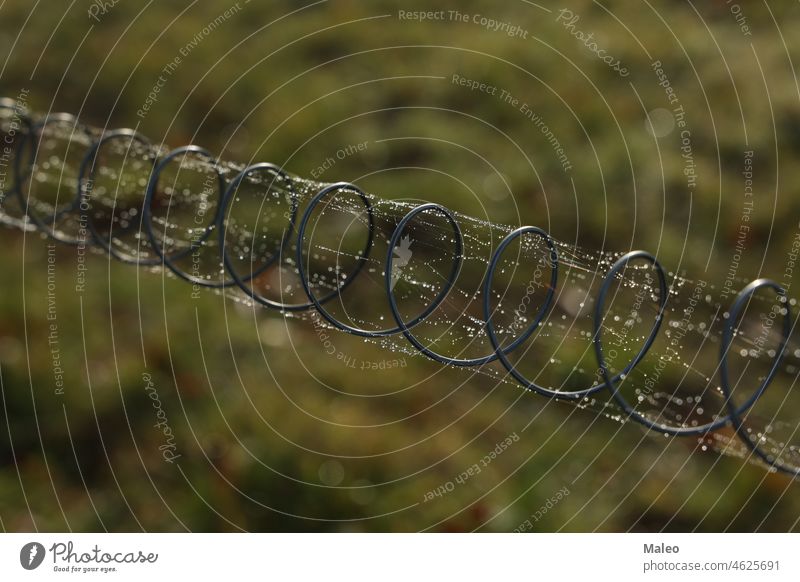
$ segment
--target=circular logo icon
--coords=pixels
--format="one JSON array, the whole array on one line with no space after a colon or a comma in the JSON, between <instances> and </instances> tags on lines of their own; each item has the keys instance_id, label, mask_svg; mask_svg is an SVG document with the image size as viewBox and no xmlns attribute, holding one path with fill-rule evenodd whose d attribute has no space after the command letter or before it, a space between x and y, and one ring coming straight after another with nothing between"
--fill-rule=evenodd
<instances>
[{"instance_id":1,"label":"circular logo icon","mask_svg":"<svg viewBox=\"0 0 800 582\"><path fill-rule=\"evenodd\" d=\"M37 542L30 542L23 546L20 552L20 562L23 568L27 570L33 570L40 566L45 557L45 549L43 545Z\"/></svg>"}]
</instances>

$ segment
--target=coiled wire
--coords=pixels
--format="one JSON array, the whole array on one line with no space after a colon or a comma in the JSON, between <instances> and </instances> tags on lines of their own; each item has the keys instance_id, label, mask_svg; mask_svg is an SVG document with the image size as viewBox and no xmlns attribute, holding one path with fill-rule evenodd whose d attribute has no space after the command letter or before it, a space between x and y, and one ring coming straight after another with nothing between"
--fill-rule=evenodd
<instances>
[{"instance_id":1,"label":"coiled wire","mask_svg":"<svg viewBox=\"0 0 800 582\"><path fill-rule=\"evenodd\" d=\"M551 236L539 227L525 226L510 232L499 244L490 259L483 285L482 313L485 330L493 350L491 354L469 359L452 358L428 349L411 331L431 316L451 292L463 264L463 238L456 215L442 205L429 203L412 208L399 222L392 233L384 263L384 291L396 325L380 330L360 329L339 320L326 309L325 304L345 293L363 270L374 245L375 219L372 205L366 194L353 184L339 183L326 186L313 197L297 225L299 201L289 176L281 168L269 163L257 163L244 168L228 184L213 155L199 146L185 146L164 154L149 149L148 159L152 166L149 180L141 195L140 221L128 220L121 232L146 233L153 256L146 256L140 245L136 253L120 251L91 219L91 192L100 150L116 141L148 149L151 142L131 128L100 132L82 126L72 114L55 114L36 121L13 100L0 98L0 112L13 112L15 131L21 133L15 144L15 177L2 202L4 206L14 196L27 217L14 225L35 228L56 241L71 245L92 243L122 262L144 266L160 265L169 269L179 278L194 285L219 288L236 286L260 305L283 312L315 310L331 325L341 331L363 337L378 338L402 334L419 353L446 366L473 367L499 361L516 381L527 390L549 398L579 400L605 389L630 419L653 431L675 436L704 435L731 424L742 441L758 458L778 471L798 478L800 468L788 465L765 451L745 427L743 417L769 387L778 371L791 331L791 315L785 289L772 280L758 279L745 286L734 299L723 327L719 356L719 376L728 414L699 426L672 426L654 421L637 411L623 395L619 385L646 356L660 331L670 291L665 272L656 257L644 251L632 251L619 258L604 276L594 305L592 342L602 381L582 389L563 391L542 386L524 376L507 357L535 332L553 307L559 272L559 255ZM437 214L449 224L455 240L452 266L441 290L424 310L406 322L401 314L393 291L392 278L395 248L411 223L422 214ZM544 302L526 329L504 348L498 339L489 297L502 256L511 243L525 235L538 236L546 245L551 273ZM283 183L291 201L283 237L258 268L243 276L237 271L226 245L226 214L242 182L257 174L265 174L271 183ZM336 287L319 297L312 288L303 244L314 210L328 198L342 191L353 193L363 205L367 218L367 236L351 270L337 279ZM602 334L605 302L612 285L629 263L636 261L648 264L655 271L658 282L658 312L641 348L620 372L612 375L605 358ZM152 216L156 190L164 169L190 155L204 159L216 172L216 211L186 248L166 252L166 224L160 230ZM728 366L728 357L739 317L754 294L763 288L774 291L782 304L783 322L779 347L775 352L770 370L750 397L740 405L734 402ZM90 139L80 167L75 196L53 208L52 220L47 221L24 194L44 131L53 124ZM294 240L297 273L308 302L290 304L267 298L249 285L252 279L285 256ZM217 230L216 253L227 274L218 281L190 273L176 263L210 244ZM62 234L57 224L68 216L87 226L89 239ZM111 208L112 216L116 210L116 199Z\"/></svg>"}]
</instances>

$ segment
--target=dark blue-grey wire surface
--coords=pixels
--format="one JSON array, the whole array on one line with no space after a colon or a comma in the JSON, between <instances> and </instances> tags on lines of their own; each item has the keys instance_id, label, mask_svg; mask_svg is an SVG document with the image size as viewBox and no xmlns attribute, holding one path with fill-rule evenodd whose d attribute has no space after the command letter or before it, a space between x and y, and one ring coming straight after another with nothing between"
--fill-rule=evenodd
<instances>
[{"instance_id":1,"label":"dark blue-grey wire surface","mask_svg":"<svg viewBox=\"0 0 800 582\"><path fill-rule=\"evenodd\" d=\"M632 251L619 258L604 276L595 303L592 340L602 381L587 388L567 391L554 390L538 385L519 372L507 356L532 335L553 307L558 278L559 257L555 244L547 232L535 226L521 227L508 234L500 243L490 259L483 287L483 314L485 330L493 348L492 354L470 359L451 358L432 351L413 335L412 329L427 319L442 303L455 284L463 262L463 238L456 216L445 207L431 203L420 205L406 214L393 231L385 260L384 288L395 323L394 327L373 331L357 328L338 320L324 307L325 303L341 295L362 271L374 245L375 223L373 208L368 196L354 185L346 183L329 184L313 197L297 226L299 201L287 174L280 167L267 163L258 163L245 168L227 186L223 173L217 169L218 209L199 237L186 248L168 254L164 249L165 232L161 238L153 222L152 209L161 173L170 164L188 155L204 158L215 169L218 162L209 151L194 145L178 148L160 158L152 154L153 167L142 201L139 228L144 230L157 257L134 256L120 252L87 217L88 205L81 203L94 178L97 156L104 145L113 141L136 142L147 148L151 142L134 130L124 129L101 133L92 140L81 162L75 199L56 210L51 225L35 210L23 191L23 184L31 175L41 135L52 124L80 127L78 120L70 114L52 114L36 122L12 100L0 98L0 110L14 111L21 138L16 142L15 181L9 194L15 196L32 224L50 238L73 246L81 241L57 231L56 221L70 214L85 219L92 243L122 262L144 266L162 265L192 284L209 287L238 287L260 305L284 312L314 309L333 327L358 336L376 338L402 334L414 348L426 356L444 365L472 367L499 360L514 379L527 390L551 398L579 400L606 388L628 418L654 431L677 436L706 434L731 424L739 437L756 456L774 469L800 478L800 467L790 466L765 451L745 427L743 416L763 394L776 375L785 352L791 329L791 315L785 289L769 279L759 279L750 283L736 296L724 324L720 349L720 383L725 399L726 415L700 426L671 426L653 421L636 410L621 393L620 384L645 357L659 333L669 295L669 288L663 267L655 257L644 251ZM244 276L237 272L226 246L225 214L242 182L257 173L264 173L289 184L291 207L283 237L274 253L259 269ZM441 290L427 308L408 322L401 316L392 285L393 251L412 221L424 213L441 215L452 228L455 243L453 264ZM367 238L352 270L337 280L337 287L320 297L315 294L308 278L308 260L303 251L306 231L315 208L326 199L341 192L354 193L363 204L367 217ZM490 298L497 269L504 252L511 243L525 235L533 235L542 239L548 249L551 275L544 303L524 332L503 348L496 334ZM658 278L658 311L650 332L639 351L621 372L611 375L604 354L602 336L605 299L614 282L631 261L648 262ZM770 289L777 294L783 306L782 336L770 370L750 397L739 406L734 402L728 368L728 353L737 330L737 321L752 297L759 289ZM247 283L280 259L292 240L296 229L296 269L308 302L288 305L263 296ZM219 255L229 278L215 282L186 272L175 263L211 239L215 228L218 232Z\"/></svg>"}]
</instances>

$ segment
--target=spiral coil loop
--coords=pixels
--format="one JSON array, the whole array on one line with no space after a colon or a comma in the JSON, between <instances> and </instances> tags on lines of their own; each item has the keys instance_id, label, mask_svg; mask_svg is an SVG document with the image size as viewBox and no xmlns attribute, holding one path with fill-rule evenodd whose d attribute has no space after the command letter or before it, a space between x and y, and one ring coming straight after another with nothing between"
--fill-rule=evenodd
<instances>
[{"instance_id":1,"label":"spiral coil loop","mask_svg":"<svg viewBox=\"0 0 800 582\"><path fill-rule=\"evenodd\" d=\"M127 225L123 224L114 229L117 216L116 199L112 209L112 225L106 235L102 232L93 217L91 199L100 154L103 147L115 141L129 141L131 145L137 143L145 147L150 147L150 141L144 136L132 129L117 129L103 135L90 146L82 161L78 177L78 192L81 199L80 207L82 220L86 223L92 241L103 248L116 259L124 263L146 266L161 264L162 259L158 257L143 257L140 252L135 256L119 249L114 243L114 239L127 232L133 231L137 224L133 219ZM138 232L143 227L140 220ZM156 161L154 156L152 161L154 165Z\"/></svg>"},{"instance_id":2,"label":"spiral coil loop","mask_svg":"<svg viewBox=\"0 0 800 582\"><path fill-rule=\"evenodd\" d=\"M251 280L280 260L284 250L291 240L295 227L299 205L298 196L291 184L287 174L274 164L268 163L257 163L242 170L232 181L225 192L221 204L217 226L219 234L219 244L224 265L233 280L240 289L258 303L269 308L285 311L306 310L310 305L290 305L272 300L255 291L249 284ZM239 274L228 250L226 237L227 233L225 215L241 186L247 178L259 172L269 173L273 176L269 186L279 179L286 182L290 191L291 209L287 218L288 222L278 247L272 255L257 269L251 269L250 273L244 277Z\"/></svg>"},{"instance_id":3,"label":"spiral coil loop","mask_svg":"<svg viewBox=\"0 0 800 582\"><path fill-rule=\"evenodd\" d=\"M754 454L770 466L783 473L800 478L800 468L787 466L764 451L744 426L742 415L746 413L767 388L774 378L785 352L787 341L792 328L790 310L787 302L785 289L771 280L759 279L748 284L737 296L732 306L723 333L720 349L720 369L721 387L726 400L728 415L739 437ZM774 358L770 370L751 398L739 407L735 406L729 377L728 356L735 331L735 322L745 306L755 292L762 288L769 288L775 291L784 303L784 316L781 342Z\"/></svg>"},{"instance_id":4,"label":"spiral coil loop","mask_svg":"<svg viewBox=\"0 0 800 582\"><path fill-rule=\"evenodd\" d=\"M298 225L299 198L287 174L277 166L263 162L246 167L228 184L212 153L195 145L180 147L162 156L153 153L151 175L142 196L141 219L116 227L113 218L117 200L111 208L113 232L103 233L92 219L90 199L99 151L110 143L127 141L147 150L151 142L133 130L117 130L93 135L80 166L76 195L61 204L53 205L51 221L39 213L33 191L24 192L26 182L31 180L40 140L50 125L60 125L71 131L92 135L70 114L55 114L34 123L28 113L20 112L18 126L22 136L15 142L15 174L10 193L16 196L31 223L50 238L69 245L91 242L124 264L165 266L181 279L195 285L216 288L236 286L260 305L283 312L314 310L333 327L356 336L378 338L402 334L418 353L444 365L475 368L498 360L524 389L549 398L577 401L605 389L628 417L651 431L677 436L704 435L730 424L755 456L776 470L798 478L800 469L787 465L765 451L744 426L744 417L771 384L783 357L792 327L786 290L774 281L762 278L748 284L736 295L724 324L719 357L719 374L727 414L701 426L672 426L654 421L640 412L621 394L620 385L646 356L659 333L671 292L665 272L656 257L644 251L632 251L619 258L606 273L595 300L592 341L601 381L584 389L554 390L540 385L523 375L507 357L535 333L554 306L559 273L559 255L550 234L535 226L520 227L506 235L492 255L482 287L482 310L484 330L493 352L474 358L452 358L431 350L411 332L443 304L462 270L464 242L456 215L440 204L426 203L411 209L392 231L383 265L384 291L395 325L378 331L357 327L336 318L324 305L343 294L363 272L374 242L376 225L372 202L362 190L349 182L328 185L312 197ZM454 236L453 261L442 288L420 313L406 322L400 311L393 287L393 251L412 222L423 213L440 215L449 225ZM490 297L499 263L510 244L528 234L539 238L546 246L551 273L544 302L523 332L504 347L498 337ZM257 174L267 174L270 185L276 182L285 183L291 205L280 240L272 252L258 257L260 265L246 273L239 273L226 243L226 216L243 182ZM310 280L305 241L316 208L341 192L350 192L364 205L368 234L350 272L337 276L335 288L318 297ZM640 349L619 373L611 373L604 351L603 336L604 305L612 285L633 260L646 263L655 273L658 285L657 315ZM185 248L169 249L167 229L159 230L154 216L159 180L165 168L189 155L201 158L215 170L216 210ZM761 289L771 289L782 302L781 338L769 372L751 396L739 405L735 404L728 370L728 353L737 331L737 321L753 295ZM286 303L265 297L249 283L290 253L293 242L296 272L308 302ZM177 263L210 244L215 229L218 262L226 274L218 280L188 272ZM144 230L154 256L126 253L115 247L114 237L133 232ZM68 217L86 221L91 238L90 242L59 232L58 223ZM16 111L15 101L0 98L0 111ZM28 147L28 166L23 162Z\"/></svg>"},{"instance_id":5,"label":"spiral coil loop","mask_svg":"<svg viewBox=\"0 0 800 582\"><path fill-rule=\"evenodd\" d=\"M33 175L33 168L38 162L40 143L42 135L49 126L60 125L73 136L77 133L83 133L89 138L89 132L81 125L76 117L67 113L58 113L50 115L33 124L30 131L25 133L20 141L15 161L15 167L17 179L15 183L15 192L27 216L39 230L43 232L50 238L58 242L74 246L81 245L85 241L80 236L61 233L58 226L63 219L77 215L80 211L80 190L76 189L75 195L70 196L67 191L67 200L59 205L60 187L56 201L52 203L53 211L49 224L30 201L34 198L32 181ZM30 167L22 168L22 153L29 143L31 148Z\"/></svg>"},{"instance_id":6,"label":"spiral coil loop","mask_svg":"<svg viewBox=\"0 0 800 582\"><path fill-rule=\"evenodd\" d=\"M20 191L21 171L22 160L17 161L24 149L21 144L23 138L33 147L33 141L24 137L32 133L33 121L27 111L11 99L0 97L0 113L9 114L16 120L12 124L13 135L10 135L10 144L14 145L17 134L21 133L23 137L17 140L15 147L14 174L10 188L5 188L1 193L0 205L6 210L10 200L20 205L21 199L16 193ZM26 224L21 217L6 215L8 224L16 227L25 228ZM18 211L25 216L21 205ZM8 141L3 145L10 145Z\"/></svg>"},{"instance_id":7,"label":"spiral coil loop","mask_svg":"<svg viewBox=\"0 0 800 582\"><path fill-rule=\"evenodd\" d=\"M336 183L323 189L311 200L301 220L298 230L296 257L298 274L305 293L310 301L295 309L307 309L313 307L331 324L343 331L367 337L373 335L390 335L358 329L340 322L335 318L323 307L323 303L338 296L349 286L353 283L358 275L363 269L370 254L373 245L375 228L375 221L371 203L365 193L352 184ZM357 257L354 269L345 277L343 282L320 299L314 293L308 280L306 261L303 255L303 244L305 237L305 233L314 210L325 198L340 190L348 190L354 192L364 204L368 219L368 232L364 247Z\"/></svg>"}]
</instances>

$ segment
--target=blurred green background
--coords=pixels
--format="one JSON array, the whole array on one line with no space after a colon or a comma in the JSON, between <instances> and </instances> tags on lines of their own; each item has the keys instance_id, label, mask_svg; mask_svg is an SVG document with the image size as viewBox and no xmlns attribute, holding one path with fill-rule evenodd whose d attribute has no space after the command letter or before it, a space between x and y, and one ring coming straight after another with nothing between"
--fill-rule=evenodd
<instances>
[{"instance_id":1,"label":"blurred green background","mask_svg":"<svg viewBox=\"0 0 800 582\"><path fill-rule=\"evenodd\" d=\"M655 249L670 268L721 284L730 265L742 212L744 151L754 150L755 206L739 276L779 275L799 224L800 90L793 66L800 58L796 3L573 2L542 6L527 2L460 2L466 22L450 17L422 22L402 17L399 11L446 10L419 2L184 2L50 3L13 0L0 4L0 95L12 97L27 89L33 112L68 111L99 127L136 127L158 144L198 143L233 162L273 161L302 176L351 181L380 196L429 200L504 224L539 224L559 239L596 250ZM643 430L515 391L416 357L400 370L355 371L325 354L312 325L250 310L210 293L191 301L186 284L90 255L86 291L75 293L75 250L56 249L58 347L65 378L64 394L55 394L48 314L47 240L8 229L3 234L0 348L3 411L0 434L0 524L4 530L224 530L297 531L515 530L528 521L533 531L797 530L800 500L790 480L738 459L700 451L696 441L643 437ZM652 64L659 60L686 115L697 185L688 187L680 130L663 110L673 108ZM165 463L146 377L151 379L175 437L179 463ZM358 339L336 334L336 348L364 362L399 357ZM478 463L511 435L519 436L477 474L427 502L425 496ZM519 111L526 102L552 131L571 163L566 171L547 135ZM577 37L582 30L630 72L621 77ZM339 149L364 142L366 149L317 171ZM453 83L453 74L499 88L494 95ZM518 28L514 36L481 25L481 15ZM161 75L165 85L147 111L142 109ZM165 76L164 68L179 55L182 62ZM580 17L566 28L564 9ZM518 105L500 98L504 89Z\"/></svg>"}]
</instances>

